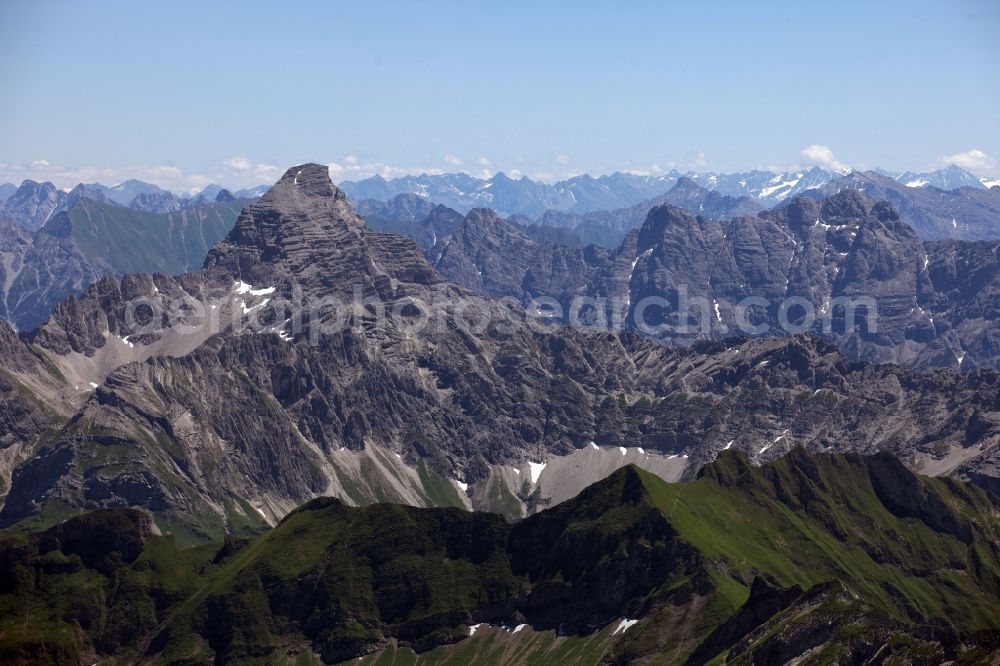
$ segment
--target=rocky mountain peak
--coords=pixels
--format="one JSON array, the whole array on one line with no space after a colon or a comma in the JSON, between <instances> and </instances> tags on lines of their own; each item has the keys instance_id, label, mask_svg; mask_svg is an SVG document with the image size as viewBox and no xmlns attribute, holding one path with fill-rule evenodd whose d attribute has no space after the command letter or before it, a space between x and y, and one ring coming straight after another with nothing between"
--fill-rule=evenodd
<instances>
[{"instance_id":1,"label":"rocky mountain peak","mask_svg":"<svg viewBox=\"0 0 1000 666\"><path fill-rule=\"evenodd\" d=\"M321 251L335 240L341 245L353 238L354 245L364 230L364 223L351 209L343 192L333 185L326 167L316 164L304 164L289 169L276 184L255 203L243 211L229 235L209 253L205 263L206 268L224 264L232 268L244 268L253 263L272 263L292 255L300 257L313 251Z\"/></svg>"},{"instance_id":2,"label":"rocky mountain peak","mask_svg":"<svg viewBox=\"0 0 1000 666\"><path fill-rule=\"evenodd\" d=\"M25 180L11 196L3 204L4 211L8 217L30 231L36 230L44 224L66 197L65 193L58 189L50 182L39 183L32 180Z\"/></svg>"},{"instance_id":3,"label":"rocky mountain peak","mask_svg":"<svg viewBox=\"0 0 1000 666\"><path fill-rule=\"evenodd\" d=\"M790 227L807 227L812 225L822 216L821 203L815 200L805 197L798 197L791 202L787 207L788 223Z\"/></svg>"},{"instance_id":4,"label":"rocky mountain peak","mask_svg":"<svg viewBox=\"0 0 1000 666\"><path fill-rule=\"evenodd\" d=\"M639 231L638 244L639 251L644 251L652 247L662 240L667 235L697 225L697 218L686 211L668 204L663 204L652 209Z\"/></svg>"},{"instance_id":5,"label":"rocky mountain peak","mask_svg":"<svg viewBox=\"0 0 1000 666\"><path fill-rule=\"evenodd\" d=\"M60 209L69 209L82 199L88 199L104 203L114 203L101 190L94 187L83 184L79 184L66 195L64 202L60 205Z\"/></svg>"},{"instance_id":6,"label":"rocky mountain peak","mask_svg":"<svg viewBox=\"0 0 1000 666\"><path fill-rule=\"evenodd\" d=\"M293 199L305 196L309 197L332 198L336 200L346 200L346 195L333 184L329 176L329 169L325 166L313 163L290 167L281 178L262 198L279 199Z\"/></svg>"},{"instance_id":7,"label":"rocky mountain peak","mask_svg":"<svg viewBox=\"0 0 1000 666\"><path fill-rule=\"evenodd\" d=\"M210 251L205 261L205 269L221 269L229 275L255 284L265 280L269 285L296 282L313 293L324 294L341 293L352 285L361 283L370 284L379 276L395 277L403 281L427 284L441 281L423 257L412 240L372 233L352 208L345 194L331 182L327 167L316 164L304 164L289 169L276 184L255 203L243 210L230 234Z\"/></svg>"},{"instance_id":8,"label":"rocky mountain peak","mask_svg":"<svg viewBox=\"0 0 1000 666\"><path fill-rule=\"evenodd\" d=\"M466 216L464 227L467 231L472 231L495 232L501 227L508 227L506 223L493 209L475 208Z\"/></svg>"},{"instance_id":9,"label":"rocky mountain peak","mask_svg":"<svg viewBox=\"0 0 1000 666\"><path fill-rule=\"evenodd\" d=\"M859 190L844 190L824 200L821 209L822 216L830 220L841 218L852 219L864 218L872 209L875 202Z\"/></svg>"},{"instance_id":10,"label":"rocky mountain peak","mask_svg":"<svg viewBox=\"0 0 1000 666\"><path fill-rule=\"evenodd\" d=\"M21 198L32 197L46 197L50 192L55 192L57 188L50 182L44 182L40 183L31 179L27 179L22 182L14 196Z\"/></svg>"},{"instance_id":11,"label":"rocky mountain peak","mask_svg":"<svg viewBox=\"0 0 1000 666\"><path fill-rule=\"evenodd\" d=\"M214 203L226 203L236 201L236 197L227 189L221 189L216 195L214 199Z\"/></svg>"},{"instance_id":12,"label":"rocky mountain peak","mask_svg":"<svg viewBox=\"0 0 1000 666\"><path fill-rule=\"evenodd\" d=\"M810 227L820 223L829 227L857 226L872 223L892 224L900 222L900 215L888 201L881 200L877 201L865 195L861 190L845 189L832 196L820 201L804 196L795 198L783 209L763 213L762 217L769 219L783 218L791 228ZM904 225L897 225L901 228L893 230L909 235Z\"/></svg>"},{"instance_id":13,"label":"rocky mountain peak","mask_svg":"<svg viewBox=\"0 0 1000 666\"><path fill-rule=\"evenodd\" d=\"M680 191L698 191L704 189L692 179L686 176L680 176L672 189Z\"/></svg>"}]
</instances>

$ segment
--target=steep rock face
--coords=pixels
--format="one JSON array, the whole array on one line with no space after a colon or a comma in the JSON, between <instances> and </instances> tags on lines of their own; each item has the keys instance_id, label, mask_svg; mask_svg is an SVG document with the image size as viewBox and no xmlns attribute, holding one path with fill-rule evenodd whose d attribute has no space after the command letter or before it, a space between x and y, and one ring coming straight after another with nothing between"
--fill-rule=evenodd
<instances>
[{"instance_id":1,"label":"steep rock face","mask_svg":"<svg viewBox=\"0 0 1000 666\"><path fill-rule=\"evenodd\" d=\"M45 224L66 197L66 193L58 189L50 182L40 183L30 180L25 180L18 188L3 204L3 212L8 218L29 231L35 231Z\"/></svg>"},{"instance_id":2,"label":"steep rock face","mask_svg":"<svg viewBox=\"0 0 1000 666\"><path fill-rule=\"evenodd\" d=\"M706 221L667 211L652 215L637 249L651 253L640 259L631 283L631 303L685 285L690 296L709 300L714 311L708 317L711 328L724 334L739 327L736 308L749 297L762 297L768 305L748 311L751 324L767 324L767 335L789 331L782 323L781 304L791 297L808 302L815 319L810 329L832 337L849 357L919 367L947 366L964 369L997 365L990 333L985 333L974 302L991 310L995 290L996 264L988 248L922 242L889 204L873 201L850 189L821 202L800 198L785 207L750 218L739 218L706 236ZM958 247L975 279L973 283L942 267L935 280L933 265L952 263ZM793 330L801 330L802 315L790 309L784 312ZM846 321L843 302L855 304L855 321ZM663 339L676 338L676 330L662 330ZM658 226L658 215L672 218ZM703 309L696 310L692 315L707 316Z\"/></svg>"},{"instance_id":3,"label":"steep rock face","mask_svg":"<svg viewBox=\"0 0 1000 666\"><path fill-rule=\"evenodd\" d=\"M47 401L46 396L63 389L63 384L59 380L5 322L0 321L0 358L4 359L0 370L0 492L5 494L9 488L13 469L21 463L26 454L37 442L39 437L51 428L56 427L68 417L70 408L55 401Z\"/></svg>"},{"instance_id":4,"label":"steep rock face","mask_svg":"<svg viewBox=\"0 0 1000 666\"><path fill-rule=\"evenodd\" d=\"M525 273L535 260L536 244L518 229L500 219L495 212L485 209L474 209L466 217L462 225L456 232L440 241L428 254L436 257L432 264L452 282L491 295L512 295L517 296L523 282Z\"/></svg>"},{"instance_id":5,"label":"steep rock face","mask_svg":"<svg viewBox=\"0 0 1000 666\"><path fill-rule=\"evenodd\" d=\"M577 248L538 242L527 235L524 230L486 209L475 209L469 213L455 232L442 238L424 253L436 268L451 282L496 298L513 297L526 306L535 298L554 297L567 311L574 297L602 297L612 292L614 280L622 271L617 258L629 250L616 253L597 246ZM634 236L624 242L626 248L634 246Z\"/></svg>"}]
</instances>

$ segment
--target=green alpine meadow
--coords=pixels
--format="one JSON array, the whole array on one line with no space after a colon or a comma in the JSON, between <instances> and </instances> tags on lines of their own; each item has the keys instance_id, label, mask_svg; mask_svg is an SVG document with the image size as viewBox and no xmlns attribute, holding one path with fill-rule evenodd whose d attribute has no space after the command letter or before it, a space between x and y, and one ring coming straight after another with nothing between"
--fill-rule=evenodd
<instances>
[{"instance_id":1,"label":"green alpine meadow","mask_svg":"<svg viewBox=\"0 0 1000 666\"><path fill-rule=\"evenodd\" d=\"M117 663L186 664L450 663L541 664L663 663L667 664L778 663L806 653L810 663L990 663L1000 640L1000 500L967 482L916 476L891 455L811 454L796 448L781 459L755 468L741 452L727 451L688 483L668 483L634 466L626 466L566 502L512 524L497 514L386 504L351 507L334 498L317 498L291 512L275 527L257 535L181 548L173 536L161 536L145 512L124 508L92 511L40 532L6 531L0 541L0 662L8 664Z\"/></svg>"}]
</instances>

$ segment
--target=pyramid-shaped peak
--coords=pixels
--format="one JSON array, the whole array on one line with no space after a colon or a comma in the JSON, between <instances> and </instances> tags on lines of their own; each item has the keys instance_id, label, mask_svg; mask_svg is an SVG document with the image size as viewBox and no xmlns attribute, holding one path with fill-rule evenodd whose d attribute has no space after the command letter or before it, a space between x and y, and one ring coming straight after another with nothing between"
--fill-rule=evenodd
<instances>
[{"instance_id":1,"label":"pyramid-shaped peak","mask_svg":"<svg viewBox=\"0 0 1000 666\"><path fill-rule=\"evenodd\" d=\"M312 163L290 167L274 186L262 198L277 198L293 196L330 197L340 200L346 200L346 195L334 185L330 177L328 166Z\"/></svg>"},{"instance_id":2,"label":"pyramid-shaped peak","mask_svg":"<svg viewBox=\"0 0 1000 666\"><path fill-rule=\"evenodd\" d=\"M309 254L321 255L335 247L342 251L362 243L364 224L351 207L345 194L332 183L327 167L319 164L303 164L291 168L256 202L243 211L228 236L210 251L204 267L227 265L237 275L249 265L288 260L293 254L303 267L313 262Z\"/></svg>"},{"instance_id":3,"label":"pyramid-shaped peak","mask_svg":"<svg viewBox=\"0 0 1000 666\"><path fill-rule=\"evenodd\" d=\"M322 296L352 291L353 285L372 284L379 276L394 277L406 282L430 284L441 280L410 239L368 232L363 221L352 208L345 194L332 183L327 166L317 164L303 164L289 169L269 191L256 202L243 210L231 232L209 252L203 267L255 285L299 284L307 294Z\"/></svg>"}]
</instances>

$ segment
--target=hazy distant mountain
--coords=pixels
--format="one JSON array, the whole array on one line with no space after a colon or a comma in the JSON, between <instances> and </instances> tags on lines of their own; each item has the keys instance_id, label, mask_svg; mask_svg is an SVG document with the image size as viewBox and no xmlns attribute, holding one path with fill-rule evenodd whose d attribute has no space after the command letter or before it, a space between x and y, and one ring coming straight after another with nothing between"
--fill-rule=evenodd
<instances>
[{"instance_id":1,"label":"hazy distant mountain","mask_svg":"<svg viewBox=\"0 0 1000 666\"><path fill-rule=\"evenodd\" d=\"M7 305L7 293L11 284L21 269L24 255L31 243L31 234L22 226L0 216L0 319L9 319Z\"/></svg>"},{"instance_id":2,"label":"hazy distant mountain","mask_svg":"<svg viewBox=\"0 0 1000 666\"><path fill-rule=\"evenodd\" d=\"M163 213L174 212L181 209L182 203L174 194L167 192L160 193L142 193L137 195L128 205L129 208L146 212Z\"/></svg>"},{"instance_id":3,"label":"hazy distant mountain","mask_svg":"<svg viewBox=\"0 0 1000 666\"><path fill-rule=\"evenodd\" d=\"M976 177L959 167L953 165L943 169L922 173L916 173L908 171L895 177L894 180L909 187L919 187L930 186L944 190L951 190L963 187L980 188L985 188L984 184Z\"/></svg>"},{"instance_id":4,"label":"hazy distant mountain","mask_svg":"<svg viewBox=\"0 0 1000 666\"><path fill-rule=\"evenodd\" d=\"M777 205L798 195L817 191L831 182L851 177L849 172L835 172L819 167L787 172L757 170L728 174L712 172L689 172L684 174L674 171L658 176L616 173L596 178L585 174L552 184L543 183L524 177L514 180L501 172L489 179L479 179L463 173L435 175L406 176L388 180L378 176L358 181L346 181L340 186L353 201L374 200L386 202L401 194L412 194L463 213L478 207L489 208L508 218L519 215L534 219L548 212L582 215L596 211L611 211L628 208L664 195L683 177L708 190L734 198L745 197L754 199L765 207ZM962 188L985 189L991 185L1000 185L1000 180L979 179L955 165L944 169L922 173L908 172L901 174L877 170L876 175L911 188L929 186L944 190Z\"/></svg>"},{"instance_id":5,"label":"hazy distant mountain","mask_svg":"<svg viewBox=\"0 0 1000 666\"><path fill-rule=\"evenodd\" d=\"M728 219L736 216L753 215L766 207L755 199L745 195L737 197L727 195L699 186L694 179L684 176L679 178L668 192L627 208L608 211L594 211L583 214L548 211L536 220L537 225L570 229L585 244L592 244L610 248L617 248L628 232L642 225L651 209L662 204L669 204L694 214L716 219Z\"/></svg>"},{"instance_id":6,"label":"hazy distant mountain","mask_svg":"<svg viewBox=\"0 0 1000 666\"><path fill-rule=\"evenodd\" d=\"M1000 189L986 189L980 186L967 186L951 190L940 189L930 185L910 186L873 171L855 172L826 184L822 188L805 193L815 198L821 198L845 189L856 189L875 199L888 201L896 208L904 221L916 230L920 237L927 240L949 238L968 240L987 240L1000 238Z\"/></svg>"},{"instance_id":7,"label":"hazy distant mountain","mask_svg":"<svg viewBox=\"0 0 1000 666\"><path fill-rule=\"evenodd\" d=\"M103 276L137 272L178 274L199 266L211 247L231 229L239 213L250 200L235 200L229 203L187 207L160 214L118 206L81 196L56 214L39 230L32 235L25 233L18 235L10 228L0 232L0 250L4 255L3 302L0 306L0 315L21 330L34 328L46 319L55 305L71 295L79 294ZM163 195L149 194L136 197L157 197Z\"/></svg>"},{"instance_id":8,"label":"hazy distant mountain","mask_svg":"<svg viewBox=\"0 0 1000 666\"><path fill-rule=\"evenodd\" d=\"M672 186L679 174L657 177L640 176L618 173L597 178L585 175L550 185L524 177L515 180L501 172L488 179L479 179L463 173L456 174L408 176L387 180L379 176L355 182L347 181L340 185L353 201L368 199L387 201L400 194L414 194L464 213L476 207L490 208L508 216L518 214L534 217L542 214L547 210L586 212L594 210L608 210L631 205L665 192Z\"/></svg>"},{"instance_id":9,"label":"hazy distant mountain","mask_svg":"<svg viewBox=\"0 0 1000 666\"><path fill-rule=\"evenodd\" d=\"M662 195L671 189L681 177L686 177L701 187L732 197L751 197L766 205L772 205L809 189L818 188L838 175L815 166L811 169L784 174L762 171L731 174L720 174L711 172L682 174L676 171L657 176L616 173L596 178L585 174L549 185L524 177L514 180L501 172L489 179L478 179L463 173L455 174L408 176L387 180L379 176L355 182L347 181L340 185L352 200L372 199L386 201L400 194L415 194L464 213L476 207L490 208L505 216L520 215L536 217L548 211L582 214L599 210L609 211L629 207Z\"/></svg>"},{"instance_id":10,"label":"hazy distant mountain","mask_svg":"<svg viewBox=\"0 0 1000 666\"><path fill-rule=\"evenodd\" d=\"M271 185L260 185L245 189L234 191L233 193L235 197L243 199L248 199L257 198L261 196L270 189Z\"/></svg>"},{"instance_id":11,"label":"hazy distant mountain","mask_svg":"<svg viewBox=\"0 0 1000 666\"><path fill-rule=\"evenodd\" d=\"M17 185L10 183L4 183L0 185L0 204L1 204L12 195L17 191Z\"/></svg>"},{"instance_id":12,"label":"hazy distant mountain","mask_svg":"<svg viewBox=\"0 0 1000 666\"><path fill-rule=\"evenodd\" d=\"M387 202L364 200L356 204L356 212L364 219L367 226L376 231L403 235L413 239L425 254L438 243L438 239L451 235L463 225L464 215L443 205L434 205L425 199L411 194L402 194ZM516 216L507 221L521 233L535 242L582 248L585 244L577 234L568 229L542 224L537 224L528 217Z\"/></svg>"},{"instance_id":13,"label":"hazy distant mountain","mask_svg":"<svg viewBox=\"0 0 1000 666\"><path fill-rule=\"evenodd\" d=\"M6 200L3 205L4 217L28 230L33 231L45 224L63 201L67 194L57 188L50 182L39 183L32 180L25 180Z\"/></svg>"},{"instance_id":14,"label":"hazy distant mountain","mask_svg":"<svg viewBox=\"0 0 1000 666\"><path fill-rule=\"evenodd\" d=\"M135 199L136 196L142 194L169 194L167 191L153 184L138 180L130 179L113 186L106 186L99 184L92 184L88 186L101 192L109 201L120 206L126 206Z\"/></svg>"},{"instance_id":15,"label":"hazy distant mountain","mask_svg":"<svg viewBox=\"0 0 1000 666\"><path fill-rule=\"evenodd\" d=\"M774 205L812 189L817 189L839 175L818 166L810 169L784 173L757 170L748 172L731 174L703 173L688 174L689 178L702 187L733 197L749 196L768 206Z\"/></svg>"},{"instance_id":16,"label":"hazy distant mountain","mask_svg":"<svg viewBox=\"0 0 1000 666\"><path fill-rule=\"evenodd\" d=\"M399 222L416 222L425 219L431 212L435 208L436 204L425 198L414 194L399 194L388 201L369 199L362 200L355 203L355 210L362 218L379 218Z\"/></svg>"},{"instance_id":17,"label":"hazy distant mountain","mask_svg":"<svg viewBox=\"0 0 1000 666\"><path fill-rule=\"evenodd\" d=\"M751 215L763 209L763 205L749 197L730 197L702 188L686 177L681 177L667 193L642 202L634 206L610 211L595 211L583 214L549 211L537 218L521 215L512 215L505 219L527 237L539 243L552 243L574 247L596 245L608 248L617 248L627 232L641 225L651 208L666 202L693 213L721 219L741 215ZM415 194L401 194L386 202L368 199L357 202L354 207L372 229L406 235L414 239L423 250L429 249L441 237L454 230L454 225L442 225L441 213L429 226L427 218L436 207L431 201ZM462 215L453 209L440 205L444 209L461 219Z\"/></svg>"},{"instance_id":18,"label":"hazy distant mountain","mask_svg":"<svg viewBox=\"0 0 1000 666\"><path fill-rule=\"evenodd\" d=\"M211 202L215 200L216 196L224 189L222 186L215 184L209 184L201 190L188 196L180 197L182 200L193 201Z\"/></svg>"}]
</instances>

